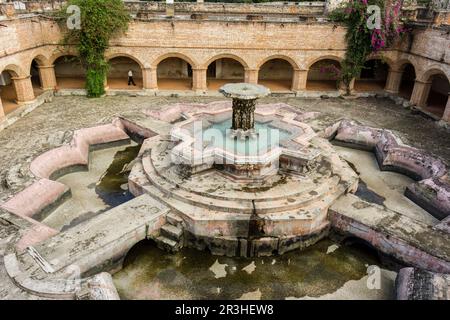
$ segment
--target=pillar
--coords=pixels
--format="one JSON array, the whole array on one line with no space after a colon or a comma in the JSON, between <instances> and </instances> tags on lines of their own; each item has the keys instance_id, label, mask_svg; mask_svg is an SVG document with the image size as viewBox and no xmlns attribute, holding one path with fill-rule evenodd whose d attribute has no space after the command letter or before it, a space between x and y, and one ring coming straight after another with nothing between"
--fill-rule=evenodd
<instances>
[{"instance_id":1,"label":"pillar","mask_svg":"<svg viewBox=\"0 0 450 320\"><path fill-rule=\"evenodd\" d=\"M50 65L46 66L38 66L39 71L39 75L41 83L41 88L44 90L53 90L57 86L55 73L54 66L55 65Z\"/></svg>"},{"instance_id":2,"label":"pillar","mask_svg":"<svg viewBox=\"0 0 450 320\"><path fill-rule=\"evenodd\" d=\"M431 82L424 82L416 79L410 101L413 105L419 106L417 107L422 107L426 106L427 99L431 88Z\"/></svg>"},{"instance_id":3,"label":"pillar","mask_svg":"<svg viewBox=\"0 0 450 320\"><path fill-rule=\"evenodd\" d=\"M351 95L354 91L354 86L356 79L354 78L350 81L349 86L349 88ZM344 91L346 94L347 90L347 89L343 82L341 81L339 84L339 89L340 91Z\"/></svg>"},{"instance_id":4,"label":"pillar","mask_svg":"<svg viewBox=\"0 0 450 320\"><path fill-rule=\"evenodd\" d=\"M174 2L174 0L166 0L166 16L169 17L173 17L175 13Z\"/></svg>"},{"instance_id":5,"label":"pillar","mask_svg":"<svg viewBox=\"0 0 450 320\"><path fill-rule=\"evenodd\" d=\"M385 87L385 91L389 93L396 94L398 94L400 86L403 73L403 71L402 71L390 69L389 70Z\"/></svg>"},{"instance_id":6,"label":"pillar","mask_svg":"<svg viewBox=\"0 0 450 320\"><path fill-rule=\"evenodd\" d=\"M444 121L450 123L450 94L449 94L446 105L444 113L442 119Z\"/></svg>"},{"instance_id":7,"label":"pillar","mask_svg":"<svg viewBox=\"0 0 450 320\"><path fill-rule=\"evenodd\" d=\"M308 71L306 70L294 70L293 77L292 86L291 90L294 91L302 91L306 90L306 86L307 80Z\"/></svg>"},{"instance_id":8,"label":"pillar","mask_svg":"<svg viewBox=\"0 0 450 320\"><path fill-rule=\"evenodd\" d=\"M104 83L104 89L105 91L109 90L108 79L108 74L105 74Z\"/></svg>"},{"instance_id":9,"label":"pillar","mask_svg":"<svg viewBox=\"0 0 450 320\"><path fill-rule=\"evenodd\" d=\"M206 67L201 69L193 69L193 85L192 89L195 91L203 91L207 90L207 79L206 81L207 75L207 71Z\"/></svg>"},{"instance_id":10,"label":"pillar","mask_svg":"<svg viewBox=\"0 0 450 320\"><path fill-rule=\"evenodd\" d=\"M154 68L143 68L142 70L143 84L143 88L146 89L151 89L155 90L158 88L157 81L157 69L156 67Z\"/></svg>"},{"instance_id":11,"label":"pillar","mask_svg":"<svg viewBox=\"0 0 450 320\"><path fill-rule=\"evenodd\" d=\"M0 99L0 122L4 120L5 116L5 115L1 99L1 96Z\"/></svg>"},{"instance_id":12,"label":"pillar","mask_svg":"<svg viewBox=\"0 0 450 320\"><path fill-rule=\"evenodd\" d=\"M257 84L258 82L258 70L248 69L246 69L245 72L245 78L244 82L253 84Z\"/></svg>"},{"instance_id":13,"label":"pillar","mask_svg":"<svg viewBox=\"0 0 450 320\"><path fill-rule=\"evenodd\" d=\"M13 82L17 98L17 103L20 104L31 102L35 100L35 98L30 75L23 77L13 77L11 78Z\"/></svg>"}]
</instances>

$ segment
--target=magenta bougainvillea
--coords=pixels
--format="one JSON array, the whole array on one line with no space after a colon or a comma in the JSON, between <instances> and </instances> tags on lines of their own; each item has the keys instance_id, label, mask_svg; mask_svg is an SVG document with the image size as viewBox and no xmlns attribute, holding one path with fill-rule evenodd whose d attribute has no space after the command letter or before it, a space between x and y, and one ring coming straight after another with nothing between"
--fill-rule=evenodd
<instances>
[{"instance_id":1,"label":"magenta bougainvillea","mask_svg":"<svg viewBox=\"0 0 450 320\"><path fill-rule=\"evenodd\" d=\"M403 25L401 19L401 9L403 0L351 0L330 14L330 18L334 21L344 23L347 28L346 38L347 44L346 56L342 64L339 81L343 82L348 91L349 85L353 78L357 77L360 73L369 55L376 53L393 45L407 29ZM377 20L379 24L375 23Z\"/></svg>"}]
</instances>

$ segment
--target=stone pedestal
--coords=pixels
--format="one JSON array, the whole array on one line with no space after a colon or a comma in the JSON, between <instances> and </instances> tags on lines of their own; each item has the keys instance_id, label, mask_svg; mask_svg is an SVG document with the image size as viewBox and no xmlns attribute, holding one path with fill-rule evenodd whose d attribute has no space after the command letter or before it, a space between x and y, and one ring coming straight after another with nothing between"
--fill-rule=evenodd
<instances>
[{"instance_id":1,"label":"stone pedestal","mask_svg":"<svg viewBox=\"0 0 450 320\"><path fill-rule=\"evenodd\" d=\"M291 90L294 91L302 91L306 90L306 86L307 80L308 71L306 70L294 70L292 86Z\"/></svg>"},{"instance_id":2,"label":"stone pedestal","mask_svg":"<svg viewBox=\"0 0 450 320\"><path fill-rule=\"evenodd\" d=\"M403 71L395 70L389 70L389 72L387 78L385 89L385 91L393 94L397 94L399 91L400 86L403 73Z\"/></svg>"},{"instance_id":3,"label":"stone pedestal","mask_svg":"<svg viewBox=\"0 0 450 320\"><path fill-rule=\"evenodd\" d=\"M431 82L424 82L417 80L416 79L415 83L411 97L411 103L419 107L423 107L426 106L426 102L431 88Z\"/></svg>"},{"instance_id":4,"label":"stone pedestal","mask_svg":"<svg viewBox=\"0 0 450 320\"><path fill-rule=\"evenodd\" d=\"M245 100L234 98L233 103L232 130L239 130L246 131L254 129L254 114L256 106L256 99L250 100Z\"/></svg>"},{"instance_id":5,"label":"stone pedestal","mask_svg":"<svg viewBox=\"0 0 450 320\"><path fill-rule=\"evenodd\" d=\"M258 82L258 70L248 69L246 69L245 72L245 78L244 82L252 84L257 84Z\"/></svg>"},{"instance_id":6,"label":"stone pedestal","mask_svg":"<svg viewBox=\"0 0 450 320\"><path fill-rule=\"evenodd\" d=\"M349 85L350 94L351 93L355 92L354 91L354 89L355 79L352 79ZM343 84L345 83L340 82L339 86L339 90L346 93L347 91L347 87Z\"/></svg>"},{"instance_id":7,"label":"stone pedestal","mask_svg":"<svg viewBox=\"0 0 450 320\"><path fill-rule=\"evenodd\" d=\"M143 88L146 89L153 89L153 90L158 88L157 81L157 68L144 68L142 69L143 83Z\"/></svg>"},{"instance_id":8,"label":"stone pedestal","mask_svg":"<svg viewBox=\"0 0 450 320\"><path fill-rule=\"evenodd\" d=\"M0 122L4 120L5 116L5 115L1 99L0 97Z\"/></svg>"},{"instance_id":9,"label":"stone pedestal","mask_svg":"<svg viewBox=\"0 0 450 320\"><path fill-rule=\"evenodd\" d=\"M31 80L31 76L28 76L24 77L14 77L12 78L17 98L17 103L19 104L28 103L34 101L35 99L34 93Z\"/></svg>"},{"instance_id":10,"label":"stone pedestal","mask_svg":"<svg viewBox=\"0 0 450 320\"><path fill-rule=\"evenodd\" d=\"M256 107L256 100L259 98L264 97L270 94L270 90L263 86L244 83L231 83L223 86L218 90L227 97L232 98L232 109L233 113L232 118L232 129L240 132L236 135L245 136L254 133L254 114Z\"/></svg>"},{"instance_id":11,"label":"stone pedestal","mask_svg":"<svg viewBox=\"0 0 450 320\"><path fill-rule=\"evenodd\" d=\"M44 90L53 90L56 86L57 85L56 80L54 65L51 65L47 66L38 66L39 70L39 75L41 83L41 88Z\"/></svg>"},{"instance_id":12,"label":"stone pedestal","mask_svg":"<svg viewBox=\"0 0 450 320\"><path fill-rule=\"evenodd\" d=\"M207 90L207 84L206 77L207 69L193 69L193 85L192 89L195 91L203 91Z\"/></svg>"}]
</instances>

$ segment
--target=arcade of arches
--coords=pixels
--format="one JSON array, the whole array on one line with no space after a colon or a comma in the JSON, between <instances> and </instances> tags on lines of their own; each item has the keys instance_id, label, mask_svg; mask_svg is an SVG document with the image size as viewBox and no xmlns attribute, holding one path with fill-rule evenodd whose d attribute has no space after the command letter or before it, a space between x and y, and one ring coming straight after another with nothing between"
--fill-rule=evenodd
<instances>
[{"instance_id":1,"label":"arcade of arches","mask_svg":"<svg viewBox=\"0 0 450 320\"><path fill-rule=\"evenodd\" d=\"M241 58L225 55L213 58L203 66L196 65L187 57L176 55L162 57L148 67L143 62L124 54L108 58L110 69L104 86L109 90L139 90L143 89L162 90L193 90L197 92L215 91L224 84L230 82L240 82L257 83L267 86L274 92L321 91L325 92L338 91L337 78L341 67L338 59L325 57L314 61L306 70L302 70L293 62L281 57L269 58L261 63L258 69L250 69ZM378 59L372 59L367 61L359 77L353 81L353 91L358 92L375 92L384 91L399 95L436 119L450 120L449 80L443 71L434 69L419 73L411 62L387 63ZM64 55L56 58L50 63L43 59L35 58L29 62L29 70L23 71L25 66L9 66L0 71L0 117L3 118L15 110L21 105L31 102L45 90L83 89L85 82L85 70L74 56ZM128 73L131 69L136 86L128 84Z\"/></svg>"}]
</instances>

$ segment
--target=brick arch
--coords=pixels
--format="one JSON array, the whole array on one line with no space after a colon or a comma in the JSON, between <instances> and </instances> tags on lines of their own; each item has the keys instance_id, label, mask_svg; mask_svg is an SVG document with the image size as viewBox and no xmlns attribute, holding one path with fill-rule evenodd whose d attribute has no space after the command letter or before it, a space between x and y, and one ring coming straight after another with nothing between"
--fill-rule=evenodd
<instances>
[{"instance_id":1,"label":"brick arch","mask_svg":"<svg viewBox=\"0 0 450 320\"><path fill-rule=\"evenodd\" d=\"M294 70L300 70L300 68L296 61L293 58L286 55L272 55L270 56L265 58L260 61L257 66L257 69L259 69L268 61L277 59L286 61L291 65Z\"/></svg>"},{"instance_id":2,"label":"brick arch","mask_svg":"<svg viewBox=\"0 0 450 320\"><path fill-rule=\"evenodd\" d=\"M37 53L37 54L32 55L31 59L28 62L27 66L27 70L31 68L32 62L35 60L39 66L46 66L50 65L50 61L48 57L41 53Z\"/></svg>"},{"instance_id":3,"label":"brick arch","mask_svg":"<svg viewBox=\"0 0 450 320\"><path fill-rule=\"evenodd\" d=\"M325 60L330 60L337 61L341 66L343 59L343 58L336 55L325 55L323 56L317 57L307 63L307 69L308 71L311 67L311 66L320 61Z\"/></svg>"},{"instance_id":4,"label":"brick arch","mask_svg":"<svg viewBox=\"0 0 450 320\"><path fill-rule=\"evenodd\" d=\"M6 65L4 68L0 69L0 73L4 72L5 71L9 72L12 77L24 77L28 75L28 73L24 72L22 68L20 66L13 64L8 64L10 65Z\"/></svg>"},{"instance_id":5,"label":"brick arch","mask_svg":"<svg viewBox=\"0 0 450 320\"><path fill-rule=\"evenodd\" d=\"M418 80L425 82L429 81L429 80L433 75L440 74L445 76L450 83L450 78L448 74L446 74L444 70L443 70L438 66L430 66L432 67L425 69L427 70L423 72L419 75L417 77Z\"/></svg>"},{"instance_id":6,"label":"brick arch","mask_svg":"<svg viewBox=\"0 0 450 320\"><path fill-rule=\"evenodd\" d=\"M49 64L54 64L57 59L66 56L71 56L78 57L78 53L75 51L69 50L71 51L58 52L52 55L48 60L51 63Z\"/></svg>"},{"instance_id":7,"label":"brick arch","mask_svg":"<svg viewBox=\"0 0 450 320\"><path fill-rule=\"evenodd\" d=\"M108 62L114 58L125 57L130 59L137 63L140 67L142 69L146 68L144 66L144 65L141 60L136 57L136 56L126 53L113 53L105 56L105 58Z\"/></svg>"},{"instance_id":8,"label":"brick arch","mask_svg":"<svg viewBox=\"0 0 450 320\"><path fill-rule=\"evenodd\" d=\"M373 60L379 60L387 64L389 68L389 69L393 69L395 67L395 63L394 60L386 56L376 55L371 55L366 59L365 63L366 62Z\"/></svg>"},{"instance_id":9,"label":"brick arch","mask_svg":"<svg viewBox=\"0 0 450 320\"><path fill-rule=\"evenodd\" d=\"M232 59L239 62L244 68L245 69L249 68L249 64L242 58L233 54L223 53L214 56L208 59L206 63L203 64L203 68L208 68L208 67L211 63L215 61L223 58Z\"/></svg>"},{"instance_id":10,"label":"brick arch","mask_svg":"<svg viewBox=\"0 0 450 320\"><path fill-rule=\"evenodd\" d=\"M178 58L183 60L189 63L193 69L197 68L198 66L198 64L190 57L182 53L172 52L168 53L164 53L166 54L161 55L153 61L151 65L152 65L153 68L157 68L160 62L161 62L166 59L171 58Z\"/></svg>"},{"instance_id":11,"label":"brick arch","mask_svg":"<svg viewBox=\"0 0 450 320\"><path fill-rule=\"evenodd\" d=\"M418 68L416 64L417 63L412 60L407 58L404 58L397 61L395 61L394 65L391 66L395 69L393 70L398 70L400 71L404 69L405 65L410 64L413 66L414 70L417 74L418 70Z\"/></svg>"}]
</instances>

